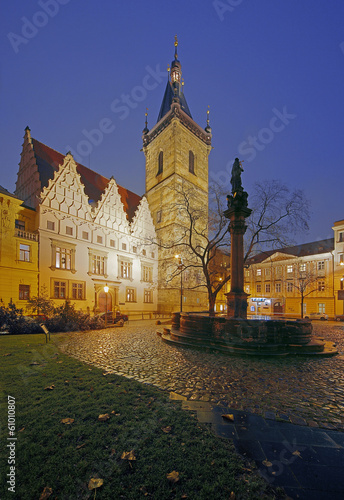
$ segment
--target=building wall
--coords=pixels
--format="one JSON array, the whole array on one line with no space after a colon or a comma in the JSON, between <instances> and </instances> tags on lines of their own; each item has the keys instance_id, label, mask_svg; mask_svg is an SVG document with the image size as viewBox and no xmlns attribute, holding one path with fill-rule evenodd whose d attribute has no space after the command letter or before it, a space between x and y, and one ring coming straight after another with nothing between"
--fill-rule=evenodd
<instances>
[{"instance_id":1,"label":"building wall","mask_svg":"<svg viewBox=\"0 0 344 500\"><path fill-rule=\"evenodd\" d=\"M36 212L24 206L22 200L0 191L0 293L0 297L6 306L12 300L18 308L23 308L25 314L27 303L27 297L32 297L37 295L38 289L38 235L36 229Z\"/></svg>"}]
</instances>

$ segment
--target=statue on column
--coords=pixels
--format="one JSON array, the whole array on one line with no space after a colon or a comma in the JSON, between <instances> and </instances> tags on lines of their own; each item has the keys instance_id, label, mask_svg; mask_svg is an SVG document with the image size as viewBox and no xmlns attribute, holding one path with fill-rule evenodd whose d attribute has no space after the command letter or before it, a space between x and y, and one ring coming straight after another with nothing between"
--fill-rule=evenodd
<instances>
[{"instance_id":1,"label":"statue on column","mask_svg":"<svg viewBox=\"0 0 344 500\"><path fill-rule=\"evenodd\" d=\"M244 171L242 167L242 161L241 163L237 157L233 164L231 176L232 194L227 196L228 208L234 207L239 208L248 206L247 197L248 199L248 194L243 190L241 178L241 173Z\"/></svg>"}]
</instances>

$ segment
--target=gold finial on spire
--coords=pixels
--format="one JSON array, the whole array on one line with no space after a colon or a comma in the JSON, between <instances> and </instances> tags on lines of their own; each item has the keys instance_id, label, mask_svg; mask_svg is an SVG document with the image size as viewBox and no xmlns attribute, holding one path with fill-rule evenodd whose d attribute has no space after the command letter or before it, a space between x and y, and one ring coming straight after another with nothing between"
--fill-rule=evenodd
<instances>
[{"instance_id":1,"label":"gold finial on spire","mask_svg":"<svg viewBox=\"0 0 344 500\"><path fill-rule=\"evenodd\" d=\"M170 72L170 66L168 63L167 67L167 71Z\"/></svg>"},{"instance_id":2,"label":"gold finial on spire","mask_svg":"<svg viewBox=\"0 0 344 500\"><path fill-rule=\"evenodd\" d=\"M176 48L178 45L178 39L176 34L175 36L175 41L174 44Z\"/></svg>"},{"instance_id":3,"label":"gold finial on spire","mask_svg":"<svg viewBox=\"0 0 344 500\"><path fill-rule=\"evenodd\" d=\"M146 128L148 124L148 117L147 119L148 115L148 107L146 108L145 117L146 117L145 122Z\"/></svg>"},{"instance_id":4,"label":"gold finial on spire","mask_svg":"<svg viewBox=\"0 0 344 500\"><path fill-rule=\"evenodd\" d=\"M184 79L182 77L182 86L184 86Z\"/></svg>"},{"instance_id":5,"label":"gold finial on spire","mask_svg":"<svg viewBox=\"0 0 344 500\"><path fill-rule=\"evenodd\" d=\"M207 126L209 126L209 117L210 111L210 107L208 104L207 117Z\"/></svg>"},{"instance_id":6,"label":"gold finial on spire","mask_svg":"<svg viewBox=\"0 0 344 500\"><path fill-rule=\"evenodd\" d=\"M175 60L178 60L177 50L178 44L177 34L176 36L175 34L175 40L174 44L175 48Z\"/></svg>"}]
</instances>

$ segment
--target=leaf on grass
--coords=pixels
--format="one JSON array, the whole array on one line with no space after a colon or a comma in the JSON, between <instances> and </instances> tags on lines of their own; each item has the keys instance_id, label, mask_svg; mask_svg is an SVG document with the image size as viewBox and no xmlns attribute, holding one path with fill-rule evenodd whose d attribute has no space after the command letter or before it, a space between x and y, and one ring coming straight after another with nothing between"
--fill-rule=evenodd
<instances>
[{"instance_id":1,"label":"leaf on grass","mask_svg":"<svg viewBox=\"0 0 344 500\"><path fill-rule=\"evenodd\" d=\"M68 425L73 423L74 421L74 419L70 418L65 418L61 420L61 423L66 424Z\"/></svg>"},{"instance_id":2,"label":"leaf on grass","mask_svg":"<svg viewBox=\"0 0 344 500\"><path fill-rule=\"evenodd\" d=\"M52 488L48 487L45 487L39 499L40 500L45 500L49 498L53 492Z\"/></svg>"},{"instance_id":3,"label":"leaf on grass","mask_svg":"<svg viewBox=\"0 0 344 500\"><path fill-rule=\"evenodd\" d=\"M10 356L13 354L11 353L7 353L3 354L3 356Z\"/></svg>"},{"instance_id":4,"label":"leaf on grass","mask_svg":"<svg viewBox=\"0 0 344 500\"><path fill-rule=\"evenodd\" d=\"M110 417L111 416L107 413L105 414L100 414L98 417L98 421L105 422L103 421L107 421Z\"/></svg>"},{"instance_id":5,"label":"leaf on grass","mask_svg":"<svg viewBox=\"0 0 344 500\"><path fill-rule=\"evenodd\" d=\"M225 414L221 415L222 417L223 418L232 422L234 422L234 415L232 414Z\"/></svg>"},{"instance_id":6,"label":"leaf on grass","mask_svg":"<svg viewBox=\"0 0 344 500\"><path fill-rule=\"evenodd\" d=\"M69 383L69 380L65 380L64 383L67 384Z\"/></svg>"},{"instance_id":7,"label":"leaf on grass","mask_svg":"<svg viewBox=\"0 0 344 500\"><path fill-rule=\"evenodd\" d=\"M269 461L267 460L263 460L265 461L261 461L263 462L261 463L267 467L271 467L272 465L273 464Z\"/></svg>"},{"instance_id":8,"label":"leaf on grass","mask_svg":"<svg viewBox=\"0 0 344 500\"><path fill-rule=\"evenodd\" d=\"M25 427L24 427L18 430L20 431L17 432L23 432L25 429Z\"/></svg>"},{"instance_id":9,"label":"leaf on grass","mask_svg":"<svg viewBox=\"0 0 344 500\"><path fill-rule=\"evenodd\" d=\"M301 455L300 451L296 450L291 454L297 456L301 458L302 458Z\"/></svg>"},{"instance_id":10,"label":"leaf on grass","mask_svg":"<svg viewBox=\"0 0 344 500\"><path fill-rule=\"evenodd\" d=\"M160 429L165 433L170 433L172 429L171 426L167 426Z\"/></svg>"},{"instance_id":11,"label":"leaf on grass","mask_svg":"<svg viewBox=\"0 0 344 500\"><path fill-rule=\"evenodd\" d=\"M82 448L87 444L85 443L82 444L77 446L76 448L77 450Z\"/></svg>"},{"instance_id":12,"label":"leaf on grass","mask_svg":"<svg viewBox=\"0 0 344 500\"><path fill-rule=\"evenodd\" d=\"M116 416L120 416L120 413L115 413L117 412L113 410L112 412L111 410L111 414L115 415Z\"/></svg>"},{"instance_id":13,"label":"leaf on grass","mask_svg":"<svg viewBox=\"0 0 344 500\"><path fill-rule=\"evenodd\" d=\"M137 459L136 458L134 454L134 450L132 450L128 452L123 452L121 458L121 459L126 460L132 461Z\"/></svg>"},{"instance_id":14,"label":"leaf on grass","mask_svg":"<svg viewBox=\"0 0 344 500\"><path fill-rule=\"evenodd\" d=\"M88 489L91 490L98 488L103 485L104 481L103 479L97 478L91 478L88 484Z\"/></svg>"},{"instance_id":15,"label":"leaf on grass","mask_svg":"<svg viewBox=\"0 0 344 500\"><path fill-rule=\"evenodd\" d=\"M43 389L45 390L52 390L56 387L55 386L53 383L51 386L48 386Z\"/></svg>"},{"instance_id":16,"label":"leaf on grass","mask_svg":"<svg viewBox=\"0 0 344 500\"><path fill-rule=\"evenodd\" d=\"M179 481L179 472L175 471L170 472L172 473L167 474L167 478L170 482L175 483Z\"/></svg>"}]
</instances>

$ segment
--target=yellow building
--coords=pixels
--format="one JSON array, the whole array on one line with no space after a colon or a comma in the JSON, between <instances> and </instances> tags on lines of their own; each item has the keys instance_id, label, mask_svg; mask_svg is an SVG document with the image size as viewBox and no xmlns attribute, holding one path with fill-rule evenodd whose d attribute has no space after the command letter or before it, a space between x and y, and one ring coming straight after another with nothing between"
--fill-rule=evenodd
<instances>
[{"instance_id":1,"label":"yellow building","mask_svg":"<svg viewBox=\"0 0 344 500\"><path fill-rule=\"evenodd\" d=\"M189 225L185 211L184 194L189 197L194 209L195 205L203 209L202 217L197 221L202 230L207 230L208 216L208 156L211 150L211 130L208 119L206 129L202 128L193 120L183 92L181 63L178 59L176 40L174 59L172 63L164 96L156 125L149 131L147 125L143 131L143 149L146 159L146 195L160 244L159 253L159 279L158 310L163 311L179 310L180 296L180 276L169 280L175 273L178 263L174 257L179 254L179 264L185 267L182 278L183 296L183 309L188 311L205 309L207 301L205 289L195 288L200 278L194 269L186 267L193 258L181 244L186 239L182 237Z\"/></svg>"},{"instance_id":2,"label":"yellow building","mask_svg":"<svg viewBox=\"0 0 344 500\"><path fill-rule=\"evenodd\" d=\"M38 234L36 226L36 211L24 205L23 201L0 186L0 297L6 306L12 300L18 308L23 308L25 313L28 298L36 296L38 292Z\"/></svg>"}]
</instances>

